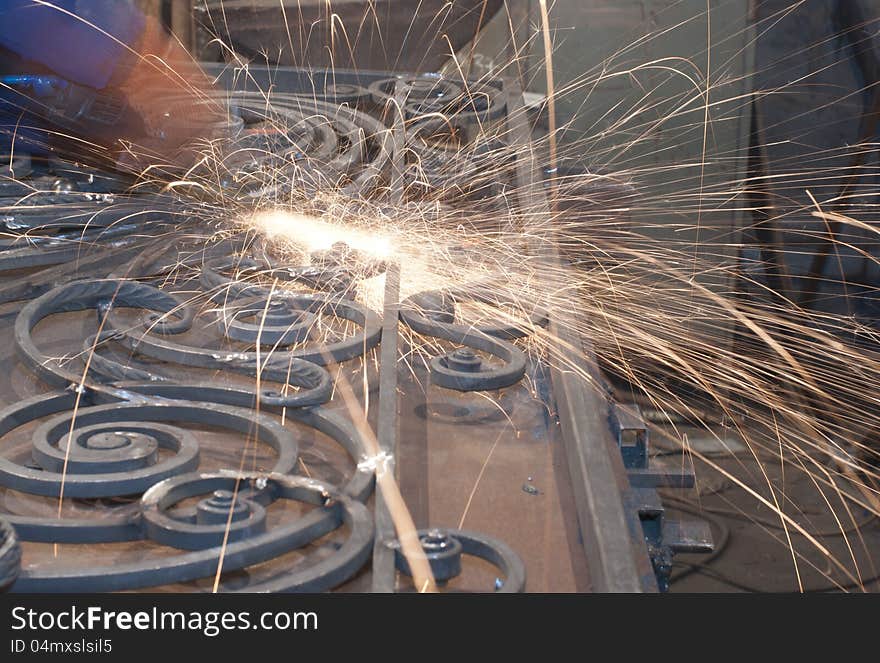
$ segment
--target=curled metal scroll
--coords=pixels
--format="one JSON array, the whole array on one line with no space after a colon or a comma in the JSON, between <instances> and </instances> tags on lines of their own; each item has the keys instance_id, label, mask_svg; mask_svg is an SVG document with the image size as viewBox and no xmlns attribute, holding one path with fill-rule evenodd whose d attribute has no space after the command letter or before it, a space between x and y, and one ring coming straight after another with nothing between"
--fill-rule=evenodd
<instances>
[{"instance_id":1,"label":"curled metal scroll","mask_svg":"<svg viewBox=\"0 0 880 663\"><path fill-rule=\"evenodd\" d=\"M188 400L202 396L203 388L159 383L124 385L143 396L142 402L119 402L116 398L98 393L82 395L70 445L92 450L90 454L75 454L76 472L68 468L66 474L29 467L0 456L0 485L40 495L58 495L63 479L65 496L74 497L119 496L142 492L164 477L157 475L149 455L152 442L146 438L156 439L157 423L188 423L218 426L246 435L252 435L276 451L277 457L271 472L292 472L297 462L297 442L292 432L264 414L256 416L253 410ZM69 543L128 541L142 538L138 516L123 509L122 514L97 519L63 518L3 514L16 528L22 540ZM365 501L373 489L374 473L362 463L365 447L354 426L336 413L317 409L288 410L288 418L325 434L342 446L357 468L343 488L345 494L358 501ZM64 425L76 403L77 394L70 391L34 397L0 411L0 437L36 419L67 413L50 419L53 429ZM109 464L142 463L143 469L137 477L127 472L97 474ZM171 425L158 428L158 435L188 436L182 429L168 431ZM192 466L165 467L166 477L188 471ZM131 434L129 440L119 439Z\"/></svg>"},{"instance_id":2,"label":"curled metal scroll","mask_svg":"<svg viewBox=\"0 0 880 663\"><path fill-rule=\"evenodd\" d=\"M490 563L500 570L503 578L497 578L494 591L501 593L519 593L525 590L526 575L524 563L513 550L500 540L472 531L433 528L418 531L418 537L436 580L443 583L459 575L462 569L462 555L476 556ZM395 562L399 571L406 575L411 575L408 564L401 551L400 541L394 540L390 545L395 551Z\"/></svg>"},{"instance_id":3,"label":"curled metal scroll","mask_svg":"<svg viewBox=\"0 0 880 663\"><path fill-rule=\"evenodd\" d=\"M263 387L257 393L252 390L225 386L213 382L179 384L164 375L130 366L104 356L98 350L107 343L118 340L122 336L116 331L105 331L95 336L87 337L83 345L83 352L89 363L90 375L97 375L110 382L112 387L124 391L115 393L124 394L126 390L140 394L152 393L154 384L165 384L172 390L190 394L185 398L242 407L270 406L274 407L295 408L319 405L328 401L332 391L332 381L329 374L322 368L309 362L291 362L290 373L283 376L274 371L262 371L261 376L266 380L275 380L297 388L296 390L279 390ZM256 373L237 369L242 372Z\"/></svg>"},{"instance_id":4,"label":"curled metal scroll","mask_svg":"<svg viewBox=\"0 0 880 663\"><path fill-rule=\"evenodd\" d=\"M526 367L526 356L522 351L506 340L524 336L529 332L520 325L508 324L478 326L455 323L455 304L458 299L472 298L494 304L505 304L490 296L483 295L471 288L466 290L424 292L410 297L401 304L400 318L408 327L421 334L445 340L464 347L431 360L431 374L433 382L444 387L461 391L470 391L499 389L517 383L524 374ZM503 366L484 367L481 359L474 349L490 354L504 362ZM546 314L535 311L530 318L530 325L546 325Z\"/></svg>"},{"instance_id":5,"label":"curled metal scroll","mask_svg":"<svg viewBox=\"0 0 880 663\"><path fill-rule=\"evenodd\" d=\"M365 444L355 426L337 412L320 408L289 409L286 414L287 418L324 434L342 447L356 466L356 470L342 489L348 495L359 501L365 501L372 491L374 479L374 474L369 465L363 463L366 450ZM126 386L135 388L139 393L151 398L167 399L172 403L179 400L188 401L197 398L205 388L201 386L176 385L172 383L152 383ZM95 393L94 397L103 400L103 395Z\"/></svg>"},{"instance_id":6,"label":"curled metal scroll","mask_svg":"<svg viewBox=\"0 0 880 663\"><path fill-rule=\"evenodd\" d=\"M506 102L503 90L495 86L476 82L462 85L449 79L436 76L400 76L375 81L368 87L375 103L383 107L399 90L405 100L404 107L407 119L430 115L436 115L439 121L452 122L458 125L478 124L502 118L506 110Z\"/></svg>"},{"instance_id":7,"label":"curled metal scroll","mask_svg":"<svg viewBox=\"0 0 880 663\"><path fill-rule=\"evenodd\" d=\"M272 471L289 472L294 469L298 456L298 446L292 433L264 415L256 419L252 411L192 401L138 402L120 402L79 408L74 416L77 395L70 392L53 396L36 396L0 411L0 437L28 422L44 416L55 415L35 429L31 437L32 458L36 467L20 464L0 455L0 485L36 495L76 497L91 498L140 494L160 480L197 469L199 461L199 446L194 436L186 430L169 424L176 423L208 424L222 427L246 435L255 434L257 439L273 448L278 455ZM171 453L170 457L159 458L159 448Z\"/></svg>"},{"instance_id":8,"label":"curled metal scroll","mask_svg":"<svg viewBox=\"0 0 880 663\"><path fill-rule=\"evenodd\" d=\"M202 102L228 104L233 115L243 119L243 127L233 135L221 163L229 171L223 185L242 195L258 198L295 183L306 190L316 190L328 185L345 194L359 194L374 186L390 166L390 138L388 130L379 120L346 104L338 105L317 95L273 94L269 106L261 93L239 92L229 94L224 92ZM191 102L185 102L178 110L185 114L192 113ZM355 91L351 91L357 99L363 97Z\"/></svg>"},{"instance_id":9,"label":"curled metal scroll","mask_svg":"<svg viewBox=\"0 0 880 663\"><path fill-rule=\"evenodd\" d=\"M149 333L126 334L118 340L131 350L156 359L194 367L213 369L229 368L255 374L258 360L262 375L273 381L283 381L293 363L295 369L297 362L305 362L320 366L361 356L366 351L378 345L382 333L378 316L367 308L353 301L321 294L281 294L277 296L294 310L343 318L361 327L361 331L339 341L289 350L276 349L269 355L252 352L227 352L185 345L171 340L170 335L176 332L166 328L164 337ZM124 326L110 307L108 314L108 319L112 328L119 329ZM153 328L154 319L145 324L146 329Z\"/></svg>"},{"instance_id":10,"label":"curled metal scroll","mask_svg":"<svg viewBox=\"0 0 880 663\"><path fill-rule=\"evenodd\" d=\"M265 562L306 545L344 525L348 528L348 537L331 555L315 563L298 566L268 580L248 585L244 592L281 591L326 591L344 582L360 569L369 557L372 548L373 532L372 518L364 505L335 488L311 479L280 474L212 473L183 475L158 483L142 497L140 504L144 537L189 551L142 562L121 563L86 568L68 568L59 564L44 568L22 570L12 590L26 592L74 592L87 590L100 592L142 588L209 577L216 573L221 557L223 570L229 572ZM311 504L316 507L295 521L268 526L259 514L276 500L292 500ZM211 511L231 507L247 525L234 528L234 539L225 545L216 545L218 528L226 527L211 521ZM180 499L207 495L197 506L194 518L185 510L176 514L171 509Z\"/></svg>"},{"instance_id":11,"label":"curled metal scroll","mask_svg":"<svg viewBox=\"0 0 880 663\"><path fill-rule=\"evenodd\" d=\"M317 404L329 399L332 387L329 374L309 358L322 358L318 352L308 357L306 352L281 352L258 365L258 354L254 352L229 353L177 344L144 331L125 333L126 327L111 314L114 307L130 307L146 309L153 312L145 320L147 328L166 334L180 333L191 327L193 316L191 308L183 305L172 295L146 284L133 281L108 279L75 282L53 289L27 304L15 319L15 345L23 361L42 379L51 385L62 387L83 382L83 373L70 370L47 356L38 348L31 335L32 330L42 319L57 313L95 308L105 314L104 332L93 343L114 340L137 352L176 363L204 368L227 369L255 376L259 366L265 379L289 384L304 389L287 395L266 390L260 396L266 404L293 407ZM97 373L113 381L163 381L162 376L127 367L96 355L91 360ZM379 324L357 310L351 317L371 323L378 330ZM374 344L378 342L379 330L375 335Z\"/></svg>"}]
</instances>

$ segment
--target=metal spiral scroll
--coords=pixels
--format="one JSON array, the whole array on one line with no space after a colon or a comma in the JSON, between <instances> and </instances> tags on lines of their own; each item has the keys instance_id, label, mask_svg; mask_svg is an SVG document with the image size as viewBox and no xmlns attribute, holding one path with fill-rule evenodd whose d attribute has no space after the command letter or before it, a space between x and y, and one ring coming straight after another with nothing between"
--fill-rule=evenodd
<instances>
[{"instance_id":1,"label":"metal spiral scroll","mask_svg":"<svg viewBox=\"0 0 880 663\"><path fill-rule=\"evenodd\" d=\"M502 118L506 110L505 96L500 88L475 82L470 82L463 86L454 81L440 77L420 76L401 76L374 81L369 87L374 103L383 107L400 90L405 100L404 109L408 120L430 114L442 115L439 121L453 122L457 125L479 124Z\"/></svg>"},{"instance_id":2,"label":"metal spiral scroll","mask_svg":"<svg viewBox=\"0 0 880 663\"><path fill-rule=\"evenodd\" d=\"M173 424L187 424L218 426L246 437L250 435L275 451L276 457L272 472L289 473L296 467L299 446L293 433L266 415L247 409L194 401L202 389L171 384L134 384L140 396L130 401L121 401L117 395L94 393L81 395L73 428L70 423L78 395L70 391L33 397L0 411L0 437L36 419L52 417L34 430L31 439L31 465L22 464L0 455L0 485L36 495L59 496L63 480L65 495L71 497L115 497L141 493L160 480L198 468L200 448L192 433ZM334 413L308 409L288 411L288 417L328 436L340 445L359 468L343 490L358 500L366 499L372 487L372 474L360 465L364 451L359 437L353 427ZM30 527L22 537L28 540L58 540L43 537L66 529L75 521L32 520L11 516L17 526ZM100 521L101 535L94 531L87 540L127 540L128 536L117 529L118 522ZM161 461L157 452L161 448L173 454ZM61 473L66 458L67 472Z\"/></svg>"},{"instance_id":3,"label":"metal spiral scroll","mask_svg":"<svg viewBox=\"0 0 880 663\"><path fill-rule=\"evenodd\" d=\"M308 363L313 366L345 361L359 356L379 343L381 328L378 316L367 308L352 301L330 295L279 293L272 294L284 305L287 313L294 311L342 318L361 326L361 331L343 340L317 346L308 346L292 350L276 349L268 356L252 351L228 352L185 345L171 340L172 335L184 330L176 326L157 329L155 324L159 319L147 319L142 333L122 335L119 339L120 343L132 350L152 358L193 367L213 369L229 369L256 374L258 360L262 375L268 380L283 381L292 364L305 370ZM107 309L107 318L113 330L125 327L113 310L121 305L118 296L113 306ZM150 333L149 329L155 329L163 335ZM259 307L259 302L251 302L251 307Z\"/></svg>"},{"instance_id":4,"label":"metal spiral scroll","mask_svg":"<svg viewBox=\"0 0 880 663\"><path fill-rule=\"evenodd\" d=\"M221 93L203 102L207 104L219 102L229 107L231 119L226 129L230 138L223 160L230 174L223 185L246 195L260 197L295 182L297 186L312 190L331 185L334 190L352 194L361 193L373 187L390 166L390 140L387 129L379 120L348 105L336 105L315 95L273 94L268 105L265 96L258 93L238 92L233 94ZM172 111L185 116L193 111L187 104L172 104Z\"/></svg>"},{"instance_id":5,"label":"metal spiral scroll","mask_svg":"<svg viewBox=\"0 0 880 663\"><path fill-rule=\"evenodd\" d=\"M230 572L271 560L290 551L296 550L345 525L349 528L347 539L328 557L246 586L246 592L325 591L343 583L361 568L371 553L373 534L372 518L364 505L343 491L312 479L276 474L231 473L188 474L168 479L155 485L143 495L138 505L139 532L144 540L178 549L179 553L146 561L80 568L67 568L59 564L43 569L24 569L13 587L14 591L41 592L111 591L143 588L210 577L216 572L222 555L223 571ZM274 503L287 500L309 503L317 507L293 521L268 525L266 511ZM175 508L183 499L202 496L194 508ZM226 545L222 543L231 512L232 521Z\"/></svg>"},{"instance_id":6,"label":"metal spiral scroll","mask_svg":"<svg viewBox=\"0 0 880 663\"><path fill-rule=\"evenodd\" d=\"M73 415L77 394L67 393L35 397L0 411L0 435L5 435L24 423L55 414L36 429L31 436L31 466L0 456L0 482L3 486L31 494L56 497L61 496L89 498L122 496L141 493L157 482L169 477L196 469L199 464L199 445L192 433L171 423L210 423L247 436L255 425L259 440L274 449L278 456L273 471L289 472L294 468L298 457L298 446L292 434L265 417L254 422L253 412L213 404L182 401L152 402L120 402L82 407ZM170 452L170 457L159 458L160 449Z\"/></svg>"},{"instance_id":7,"label":"metal spiral scroll","mask_svg":"<svg viewBox=\"0 0 880 663\"><path fill-rule=\"evenodd\" d=\"M295 434L272 419L245 409L183 400L188 388L169 384L142 385L145 398L138 402L120 402L99 393L82 394L73 427L70 420L78 395L70 391L38 396L0 411L0 437L37 419L48 418L31 433L31 466L0 456L0 485L26 494L59 496L63 480L64 494L71 498L120 497L144 493L139 502L121 505L99 518L33 516L13 513L3 514L22 540L61 543L121 542L142 540L188 552L109 567L69 568L54 563L49 569L24 569L13 588L17 591L108 591L140 588L198 579L214 574L231 512L223 570L231 571L270 560L306 545L345 524L350 530L347 541L330 557L248 586L247 591L322 591L343 582L365 563L372 544L372 519L362 503L372 493L374 475L362 462L365 448L353 425L335 413L309 409L290 410L289 417L325 434L343 447L357 468L342 489L291 474L299 458ZM256 439L274 449L276 461L266 472L248 474L191 472L198 467L200 448L193 434L178 426L182 423L219 426ZM277 500L300 500L320 507L293 521L270 526L266 519L266 510ZM200 495L206 495L195 507L179 508L177 502ZM0 541L0 571L5 574L9 553ZM174 452L163 460L158 457L159 449ZM63 478L58 465L66 463Z\"/></svg>"},{"instance_id":8,"label":"metal spiral scroll","mask_svg":"<svg viewBox=\"0 0 880 663\"><path fill-rule=\"evenodd\" d=\"M255 342L258 334L264 344L271 344L276 348L267 362L285 365L290 357L305 359L320 365L357 358L378 345L381 337L380 319L372 310L348 298L357 277L342 264L327 259L316 265L287 268L263 268L261 264L249 258L222 258L207 263L201 271L201 284L213 300L228 310L222 314L222 322L229 335L235 334L238 339ZM307 340L313 322L322 315L342 318L361 327L361 331L341 341L321 344L320 348L303 347L293 351L285 351L278 348ZM234 268L242 273L262 273L276 279L281 283L301 283L315 289L330 291L308 294L264 286L260 284L227 277L222 272ZM381 273L385 267L377 262L370 275Z\"/></svg>"},{"instance_id":9,"label":"metal spiral scroll","mask_svg":"<svg viewBox=\"0 0 880 663\"><path fill-rule=\"evenodd\" d=\"M97 339L87 339L84 358L89 357L89 369L111 383L151 381L160 383L168 378L138 369L134 369L92 353L97 344L113 340L138 353L184 365L230 370L256 376L258 365L256 352L228 353L176 344L149 333L148 329L167 334L181 333L191 326L194 314L190 308L183 305L172 295L146 284L132 281L108 279L73 282L54 289L27 304L15 320L15 344L21 358L39 377L51 385L61 387L82 382L83 372L68 369L44 354L35 343L30 333L42 319L57 313L95 308L101 311L105 319L102 330ZM329 400L332 387L329 373L315 363L293 353L279 353L285 356L272 358L261 371L265 379L289 384L302 389L285 396L266 389L259 395L265 404L292 407L318 404ZM211 385L192 384L219 399L215 401L246 407L254 402L253 392L231 389L219 389ZM144 321L146 329L135 332L113 315L113 307L133 307L153 311ZM127 385L128 389L137 390L136 386ZM85 383L94 386L90 379Z\"/></svg>"},{"instance_id":10,"label":"metal spiral scroll","mask_svg":"<svg viewBox=\"0 0 880 663\"><path fill-rule=\"evenodd\" d=\"M417 531L419 542L427 558L435 579L438 583L443 584L459 575L462 569L462 555L469 555L483 559L498 568L504 578L497 578L493 590L499 593L519 593L525 590L526 572L522 561L511 548L501 541L479 533L468 531L434 528ZM402 545L396 540L390 543L395 552L395 563L398 570L408 576L412 576L408 562L402 553Z\"/></svg>"},{"instance_id":11,"label":"metal spiral scroll","mask_svg":"<svg viewBox=\"0 0 880 663\"><path fill-rule=\"evenodd\" d=\"M179 550L142 561L111 566L24 568L12 588L16 591L107 591L142 588L209 577L216 571L224 538L223 569L241 571L307 545L345 525L348 536L329 557L307 558L295 569L247 583L246 591L323 591L346 581L366 562L372 549L372 517L362 503L371 494L375 476L364 459L365 448L353 425L337 414L307 407L288 410L287 417L327 435L343 447L357 468L342 489L293 475L299 455L295 434L268 416L254 412L247 394L217 385L186 385L126 367L93 353L90 368L115 379L106 387L86 381L86 389L37 396L0 411L0 437L38 420L25 452L0 457L0 486L27 495L89 500L123 498L144 493L138 502L121 503L99 518L10 513L5 516L23 541L78 543L142 541ZM72 283L53 290L25 306L15 321L16 346L24 362L48 383L63 386L80 384L81 372L60 365L40 351L30 334L39 321L55 313L97 308L103 330L85 345L93 350L96 340L123 340L126 332L114 319L111 300L115 306L144 309L160 314L160 319L141 318L163 336L180 333L193 325L194 314L172 295L145 284L109 279ZM180 424L218 426L255 439L275 450L275 463L263 473L246 475L196 473L203 450L194 434ZM307 502L317 507L291 522L267 514L274 504L288 500ZM180 508L179 501L203 495L195 507ZM308 361L298 360L323 376L327 371ZM334 311L345 302L328 296Z\"/></svg>"},{"instance_id":12,"label":"metal spiral scroll","mask_svg":"<svg viewBox=\"0 0 880 663\"><path fill-rule=\"evenodd\" d=\"M499 389L517 383L526 371L526 356L520 349L507 341L527 335L527 331L516 325L465 325L455 323L455 305L458 300L468 298L492 304L510 303L479 293L474 287L455 291L430 291L411 296L402 303L400 313L401 320L409 327L418 333L445 340L463 347L431 360L431 376L434 383L440 386L460 391L474 391ZM486 367L475 349L489 354L501 360L504 365ZM547 321L546 315L536 311L530 317L530 325L544 325Z\"/></svg>"},{"instance_id":13,"label":"metal spiral scroll","mask_svg":"<svg viewBox=\"0 0 880 663\"><path fill-rule=\"evenodd\" d=\"M53 158L49 159L49 168L34 166L29 155L16 152L11 158L5 157L0 168L0 228L5 236L0 241L0 272L22 269L38 269L68 263L90 251L119 248L136 243L131 234L168 223L172 211L168 201L157 195L130 196L121 193L126 186L117 179Z\"/></svg>"}]
</instances>

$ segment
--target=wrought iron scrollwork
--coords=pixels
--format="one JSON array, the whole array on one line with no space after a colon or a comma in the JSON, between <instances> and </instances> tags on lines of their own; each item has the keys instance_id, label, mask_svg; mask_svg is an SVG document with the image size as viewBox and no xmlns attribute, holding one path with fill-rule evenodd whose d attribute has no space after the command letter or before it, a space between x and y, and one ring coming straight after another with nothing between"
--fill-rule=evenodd
<instances>
[{"instance_id":1,"label":"wrought iron scrollwork","mask_svg":"<svg viewBox=\"0 0 880 663\"><path fill-rule=\"evenodd\" d=\"M177 194L119 194L119 179L55 159L32 161L18 153L0 165L0 225L8 234L0 243L0 271L31 269L21 282L5 283L0 301L27 300L14 321L14 348L24 367L53 389L0 409L0 487L4 492L4 512L0 521L0 591L59 592L132 590L211 579L222 564L221 589L232 591L326 591L348 581L366 564L373 550L373 516L365 505L375 486L375 459L367 457L361 434L342 409L329 406L334 384L328 366L361 358L365 376L376 370L367 354L381 342L381 318L354 295L363 280L383 273L385 265L340 243L306 257L307 265L282 265L242 245L199 264L199 275L169 289L158 278L171 274L177 249L158 245L179 210ZM248 202L276 193L331 191L359 199L387 184L393 149L411 149L439 126L471 131L504 115L504 94L493 86L468 89L449 81L425 76L379 81L370 87L340 82L306 92L274 95L270 106L259 93L223 94L230 117L217 125L218 172L201 173L227 195ZM419 294L406 301L401 317L411 329L463 347L431 362L436 383L455 389L496 389L516 382L525 370L525 356L511 341L523 335L515 326L467 326L455 322L455 302L475 296L463 291ZM525 576L522 563L503 543L467 531L421 532L422 542L441 583L458 575L463 556L478 556L500 568L497 590L522 591ZM21 563L22 544L116 544L127 553L115 560L74 564L61 556L50 565ZM36 326L57 314L94 311L93 323L72 355L53 356ZM354 469L331 469L332 482L297 475L313 433L319 446L339 444ZM395 147L389 128L377 115L400 84L408 144ZM255 449L253 472L214 470L228 461L226 444ZM501 152L487 141L478 150L480 171ZM292 552L305 558L294 566L270 563ZM422 146L423 164L445 155ZM33 174L40 186L22 186L20 179ZM455 169L460 181L470 178L473 170ZM201 255L219 255L217 245ZM251 386L240 376L259 377ZM84 245L97 250L84 258Z\"/></svg>"},{"instance_id":2,"label":"wrought iron scrollwork","mask_svg":"<svg viewBox=\"0 0 880 663\"><path fill-rule=\"evenodd\" d=\"M521 560L511 548L499 540L471 531L433 528L418 531L419 541L428 561L435 578L439 583L444 583L460 575L462 568L462 555L476 556L490 563L500 570L502 577L497 577L493 590L500 593L519 593L525 590L526 575L525 568ZM391 543L395 551L395 563L400 572L406 575L411 575L410 569L398 540Z\"/></svg>"},{"instance_id":3,"label":"wrought iron scrollwork","mask_svg":"<svg viewBox=\"0 0 880 663\"><path fill-rule=\"evenodd\" d=\"M144 539L185 551L144 561L92 566L85 569L53 565L47 568L23 569L14 587L15 591L42 592L111 591L152 587L168 583L189 581L211 576L216 572L222 556L222 568L229 572L267 561L306 545L344 525L348 528L347 538L331 555L313 564L299 566L266 580L248 584L243 591L324 591L341 584L363 566L372 548L373 528L370 514L362 503L333 487L311 479L283 474L230 473L184 474L156 484L144 494L139 503L140 533ZM266 524L265 513L272 503L284 500L303 502L316 507L303 516L271 525ZM217 510L225 507L228 518L230 503L235 517L226 546L222 544L226 524L215 522ZM173 507L184 498L204 496L194 508L175 512Z\"/></svg>"},{"instance_id":4,"label":"wrought iron scrollwork","mask_svg":"<svg viewBox=\"0 0 880 663\"><path fill-rule=\"evenodd\" d=\"M258 352L223 352L174 343L165 337L190 329L194 313L174 296L147 284L132 281L107 279L74 282L47 292L24 307L15 321L15 345L25 363L47 383L60 387L83 382L84 373L70 370L39 350L31 335L32 330L44 318L57 313L95 308L104 316L103 332L87 340L85 356L94 371L112 381L165 381L164 377L144 370L131 368L91 353L98 343L117 342L135 352L174 363L199 367L231 370L256 376L259 366L266 380L283 382L303 390L283 395L268 390L260 396L266 404L292 407L318 404L329 399L332 385L329 374L312 359L328 362L322 353L299 350L293 353L283 352L258 365ZM113 314L114 307L140 308L152 311L143 320L144 329L136 332ZM373 335L372 344L377 343L380 329L374 318L353 303L346 311L350 317L364 322ZM233 404L242 405L252 402L254 397L239 394ZM338 349L336 356L345 356L356 343ZM310 299L308 305L318 308L317 299ZM365 339L357 349L369 344ZM212 385L203 385L210 393ZM234 396L229 392L225 401Z\"/></svg>"},{"instance_id":5,"label":"wrought iron scrollwork","mask_svg":"<svg viewBox=\"0 0 880 663\"><path fill-rule=\"evenodd\" d=\"M0 455L0 485L36 495L95 498L138 494L165 478L197 469L199 461L199 445L191 432L170 423L210 424L246 435L255 434L257 439L273 448L278 456L272 471L291 472L297 462L298 446L292 433L266 416L256 419L252 411L207 403L177 400L120 402L85 406L74 391L34 397L0 411L0 435L4 435L30 421L50 416L31 436L31 453L34 468ZM171 454L159 457L160 448Z\"/></svg>"},{"instance_id":6,"label":"wrought iron scrollwork","mask_svg":"<svg viewBox=\"0 0 880 663\"><path fill-rule=\"evenodd\" d=\"M489 390L507 387L519 381L526 371L526 357L524 352L508 341L527 335L528 331L523 325L511 324L481 325L466 325L455 322L455 304L460 299L472 298L494 305L505 304L490 295L482 294L474 288L466 291L438 291L421 293L410 297L402 303L400 315L402 321L417 333L444 340L462 347L431 360L431 374L433 382L440 386L461 391ZM503 366L487 365L475 350L486 353L502 361ZM536 311L531 317L529 325L546 325L546 315Z\"/></svg>"}]
</instances>

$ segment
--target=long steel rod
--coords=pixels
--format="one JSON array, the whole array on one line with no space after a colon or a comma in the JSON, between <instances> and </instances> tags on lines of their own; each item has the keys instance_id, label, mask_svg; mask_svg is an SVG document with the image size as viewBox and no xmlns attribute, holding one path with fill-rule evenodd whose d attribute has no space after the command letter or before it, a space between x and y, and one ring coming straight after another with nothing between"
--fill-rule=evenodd
<instances>
[{"instance_id":1,"label":"long steel rod","mask_svg":"<svg viewBox=\"0 0 880 663\"><path fill-rule=\"evenodd\" d=\"M377 437L380 449L385 458L388 471L393 472L396 464L397 450L398 399L398 375L397 371L400 270L399 265L392 263L387 268L385 277L384 312L380 358ZM395 575L394 553L389 544L395 537L394 525L382 492L377 490L375 502L375 518L376 534L374 543L372 573L372 591L378 593L389 593L395 590Z\"/></svg>"},{"instance_id":2,"label":"long steel rod","mask_svg":"<svg viewBox=\"0 0 880 663\"><path fill-rule=\"evenodd\" d=\"M398 449L398 380L397 361L399 349L400 264L390 263L386 268L383 310L382 337L380 352L377 440L381 451L385 457L387 471L396 474ZM388 544L395 538L395 529L384 496L377 490L375 506L375 522L376 532L374 544L372 572L372 591L376 593L394 593L396 582L394 551ZM393 113L392 131L392 178L391 197L394 204L399 204L403 196L403 175L404 165L405 129L403 113L404 94L396 85L394 103L386 106L385 113Z\"/></svg>"}]
</instances>

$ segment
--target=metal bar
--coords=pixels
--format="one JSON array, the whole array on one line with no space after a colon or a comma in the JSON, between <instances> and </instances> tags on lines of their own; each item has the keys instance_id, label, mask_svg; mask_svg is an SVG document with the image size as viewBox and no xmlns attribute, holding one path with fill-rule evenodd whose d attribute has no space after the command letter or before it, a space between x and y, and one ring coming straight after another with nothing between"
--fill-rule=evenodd
<instances>
[{"instance_id":1,"label":"metal bar","mask_svg":"<svg viewBox=\"0 0 880 663\"><path fill-rule=\"evenodd\" d=\"M396 473L398 446L398 379L397 362L399 346L398 330L400 303L400 265L392 262L386 268L380 360L379 393L377 439L381 451L387 459L386 467L388 471ZM377 593L390 593L395 591L396 577L394 550L388 544L395 539L394 525L381 489L375 497L375 533L372 570L372 592ZM401 111L403 103L401 92L395 90L395 104L386 106L385 113L394 113L392 128L392 164L393 170L391 196L394 203L400 204L403 194L403 184L405 133L404 119Z\"/></svg>"},{"instance_id":2,"label":"metal bar","mask_svg":"<svg viewBox=\"0 0 880 663\"><path fill-rule=\"evenodd\" d=\"M397 372L400 266L392 262L386 269L382 339L380 350L380 364L377 438L381 452L386 456L388 471L393 471L396 463L397 443L398 405ZM382 492L377 490L375 500L375 524L376 532L373 551L372 576L372 591L378 593L392 593L395 587L394 550L387 544L395 538L395 529Z\"/></svg>"},{"instance_id":3,"label":"metal bar","mask_svg":"<svg viewBox=\"0 0 880 663\"><path fill-rule=\"evenodd\" d=\"M609 404L596 390L602 382L589 345L573 331L578 328L576 312L565 312L570 319L551 318L550 335L557 340L558 359L552 362L551 377L561 431L571 477L583 545L594 591L605 592L629 592L656 591L656 583L637 514L628 512L625 506L629 487L622 458L611 430ZM519 82L509 76L505 81L508 105L508 128L511 140L522 151L517 163L518 192L523 205L530 213L549 218L550 210L543 192L530 143L529 131ZM562 265L554 247L540 248L542 257L555 269Z\"/></svg>"},{"instance_id":4,"label":"metal bar","mask_svg":"<svg viewBox=\"0 0 880 663\"><path fill-rule=\"evenodd\" d=\"M430 500L429 489L429 479L430 467L428 445L428 433L427 396L430 383L427 371L417 365L407 370L400 377L399 403L400 409L398 451L401 461L397 466L398 482L416 526L420 528L426 528L430 526L429 511ZM411 349L405 348L404 352L410 355Z\"/></svg>"},{"instance_id":5,"label":"metal bar","mask_svg":"<svg viewBox=\"0 0 880 663\"><path fill-rule=\"evenodd\" d=\"M623 462L608 424L609 404L596 390L602 381L587 358L586 348L583 356L575 351L577 340L561 326L551 320L551 332L557 339L567 368L551 367L551 375L559 420L574 491L584 548L587 556L593 590L603 592L640 592L652 589L653 572L644 542L633 535L641 535L639 527L633 527L632 514L628 514L624 506L624 495L628 488ZM590 375L592 384L588 384L583 375Z\"/></svg>"}]
</instances>

